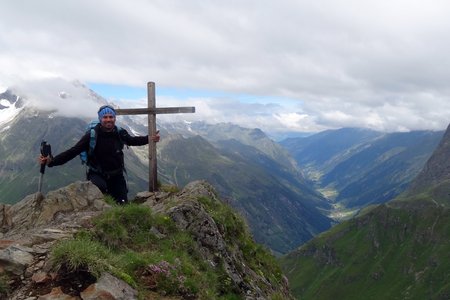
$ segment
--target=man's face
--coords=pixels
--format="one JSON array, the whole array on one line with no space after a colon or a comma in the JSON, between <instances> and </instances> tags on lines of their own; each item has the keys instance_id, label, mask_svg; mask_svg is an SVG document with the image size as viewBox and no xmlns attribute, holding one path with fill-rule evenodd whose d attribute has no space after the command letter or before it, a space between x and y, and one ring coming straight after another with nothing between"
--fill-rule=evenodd
<instances>
[{"instance_id":1,"label":"man's face","mask_svg":"<svg viewBox=\"0 0 450 300\"><path fill-rule=\"evenodd\" d=\"M111 114L105 114L101 119L101 126L108 131L113 129L115 125L115 117Z\"/></svg>"}]
</instances>

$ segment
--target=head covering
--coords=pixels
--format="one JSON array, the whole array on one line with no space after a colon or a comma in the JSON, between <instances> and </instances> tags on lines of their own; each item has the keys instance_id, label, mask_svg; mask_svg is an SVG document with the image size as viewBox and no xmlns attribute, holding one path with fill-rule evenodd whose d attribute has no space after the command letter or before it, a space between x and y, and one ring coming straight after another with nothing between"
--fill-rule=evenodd
<instances>
[{"instance_id":1,"label":"head covering","mask_svg":"<svg viewBox=\"0 0 450 300\"><path fill-rule=\"evenodd\" d=\"M100 109L98 111L98 117L100 122L102 118L102 117L107 114L110 114L114 116L115 118L116 114L116 113L113 107L107 105L100 107Z\"/></svg>"}]
</instances>

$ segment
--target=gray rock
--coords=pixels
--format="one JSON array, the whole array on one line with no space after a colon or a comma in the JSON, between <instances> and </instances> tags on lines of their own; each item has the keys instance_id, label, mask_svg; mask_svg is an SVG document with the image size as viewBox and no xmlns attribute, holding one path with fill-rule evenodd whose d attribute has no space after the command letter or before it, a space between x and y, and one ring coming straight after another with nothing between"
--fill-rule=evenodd
<instances>
[{"instance_id":1,"label":"gray rock","mask_svg":"<svg viewBox=\"0 0 450 300\"><path fill-rule=\"evenodd\" d=\"M0 251L0 270L15 275L19 276L23 274L25 270L33 261L33 249L27 247L16 245L12 245Z\"/></svg>"},{"instance_id":2,"label":"gray rock","mask_svg":"<svg viewBox=\"0 0 450 300\"><path fill-rule=\"evenodd\" d=\"M31 227L47 224L52 221L58 213L63 213L90 210L100 211L109 206L103 201L103 195L96 186L89 182L81 182L79 181L65 187L48 193L45 198L37 194L30 195L11 207L9 212L12 216L12 227L30 228Z\"/></svg>"},{"instance_id":3,"label":"gray rock","mask_svg":"<svg viewBox=\"0 0 450 300\"><path fill-rule=\"evenodd\" d=\"M108 273L104 273L96 283L91 285L79 294L83 300L108 299L113 300L130 300L137 299L137 291L123 281L116 278Z\"/></svg>"},{"instance_id":4,"label":"gray rock","mask_svg":"<svg viewBox=\"0 0 450 300\"><path fill-rule=\"evenodd\" d=\"M53 288L51 292L48 294L41 296L38 297L38 300L77 300L81 299L79 297L75 297L68 295L63 292L62 291L60 287L55 287L57 288Z\"/></svg>"}]
</instances>

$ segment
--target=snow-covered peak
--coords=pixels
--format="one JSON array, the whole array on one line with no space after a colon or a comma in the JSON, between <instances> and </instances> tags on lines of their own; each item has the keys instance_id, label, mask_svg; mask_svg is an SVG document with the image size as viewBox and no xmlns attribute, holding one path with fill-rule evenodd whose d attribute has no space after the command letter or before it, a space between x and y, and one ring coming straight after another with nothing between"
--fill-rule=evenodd
<instances>
[{"instance_id":1,"label":"snow-covered peak","mask_svg":"<svg viewBox=\"0 0 450 300\"><path fill-rule=\"evenodd\" d=\"M10 102L9 100L5 99L0 99L0 128L1 128L3 132L7 127L4 125L6 124L13 120L22 109L24 107L19 107Z\"/></svg>"},{"instance_id":2,"label":"snow-covered peak","mask_svg":"<svg viewBox=\"0 0 450 300\"><path fill-rule=\"evenodd\" d=\"M37 81L33 81L17 83L13 88L14 93L26 99L29 105L42 110L51 111L55 111L57 115L69 117L94 118L96 115L98 107L107 103L107 101L96 94L84 85L76 81L70 81L60 78L51 78Z\"/></svg>"}]
</instances>

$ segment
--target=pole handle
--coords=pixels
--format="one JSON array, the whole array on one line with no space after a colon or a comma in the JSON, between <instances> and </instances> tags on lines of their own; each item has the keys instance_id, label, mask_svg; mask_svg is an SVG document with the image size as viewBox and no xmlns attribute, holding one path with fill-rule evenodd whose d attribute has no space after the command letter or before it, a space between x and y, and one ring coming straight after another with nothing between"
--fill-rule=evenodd
<instances>
[{"instance_id":1,"label":"pole handle","mask_svg":"<svg viewBox=\"0 0 450 300\"><path fill-rule=\"evenodd\" d=\"M51 156L51 145L46 142L47 141L42 141L41 144L40 149L41 155L45 157L50 156ZM40 173L43 174L45 173L45 168L46 164L41 164L40 169Z\"/></svg>"}]
</instances>

